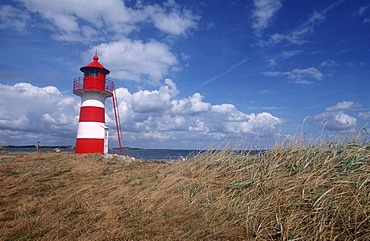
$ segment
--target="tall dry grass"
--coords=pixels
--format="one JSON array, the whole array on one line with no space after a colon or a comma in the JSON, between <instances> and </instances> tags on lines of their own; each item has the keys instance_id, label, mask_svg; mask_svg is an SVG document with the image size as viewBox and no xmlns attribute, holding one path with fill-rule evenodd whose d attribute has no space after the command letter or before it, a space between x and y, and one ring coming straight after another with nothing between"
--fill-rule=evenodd
<instances>
[{"instance_id":1,"label":"tall dry grass","mask_svg":"<svg viewBox=\"0 0 370 241\"><path fill-rule=\"evenodd\" d=\"M185 162L158 163L154 162L137 162L129 164L109 161L98 155L83 155L44 153L38 154L17 154L15 158L0 159L0 240L7 240L368 240L370 233L370 145L346 144L323 144L307 147L292 145L282 146L254 156L233 151L211 151L200 154Z\"/></svg>"},{"instance_id":2,"label":"tall dry grass","mask_svg":"<svg viewBox=\"0 0 370 241\"><path fill-rule=\"evenodd\" d=\"M236 155L232 152L227 151L199 157L194 163L188 163L193 179L197 181L193 192L199 190L197 194L192 196L192 200L203 212L208 221L203 224L213 226L213 239L217 237L264 240L368 240L370 233L370 207L369 203L370 195L370 146L347 145L343 146L331 145L327 146L315 146L307 148L292 146L276 148L260 156L250 156ZM206 226L202 229L207 230Z\"/></svg>"}]
</instances>

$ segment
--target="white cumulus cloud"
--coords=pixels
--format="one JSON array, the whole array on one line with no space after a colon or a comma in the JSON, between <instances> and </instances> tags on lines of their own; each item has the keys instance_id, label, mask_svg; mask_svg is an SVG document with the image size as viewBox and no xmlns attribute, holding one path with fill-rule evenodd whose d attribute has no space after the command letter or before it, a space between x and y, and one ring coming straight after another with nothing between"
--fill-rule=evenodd
<instances>
[{"instance_id":1,"label":"white cumulus cloud","mask_svg":"<svg viewBox=\"0 0 370 241\"><path fill-rule=\"evenodd\" d=\"M164 8L158 5L152 5L146 6L143 10L152 21L155 27L159 29L164 32L175 35L186 35L186 30L196 28L199 17L194 15L193 15L191 11L187 10L180 11L177 6L173 1L172 3L165 5L169 8Z\"/></svg>"},{"instance_id":2,"label":"white cumulus cloud","mask_svg":"<svg viewBox=\"0 0 370 241\"><path fill-rule=\"evenodd\" d=\"M361 107L359 106L361 105L354 103L356 102L348 101L343 101L336 104L337 105L331 106L326 108L326 111L331 112L346 110L349 110L353 109Z\"/></svg>"},{"instance_id":3,"label":"white cumulus cloud","mask_svg":"<svg viewBox=\"0 0 370 241\"><path fill-rule=\"evenodd\" d=\"M64 95L54 86L40 87L34 86L28 83L20 83L13 85L0 85L0 91L2 94L0 98L0 144L30 144L35 143L39 140L51 144L70 144L70 139L76 131L78 117L77 112L79 103L76 98L70 96Z\"/></svg>"},{"instance_id":4,"label":"white cumulus cloud","mask_svg":"<svg viewBox=\"0 0 370 241\"><path fill-rule=\"evenodd\" d=\"M169 146L181 143L194 147L196 144L205 146L222 141L232 135L237 135L244 138L252 136L265 136L272 135L276 127L284 122L280 119L267 112L247 114L237 110L235 106L231 104L212 105L212 104L204 101L204 97L199 92L185 98L178 98L178 91L175 84L172 80L167 79L166 84L155 90L142 90L135 93L130 93L127 89L123 88L117 89L117 97L120 103L120 111L125 116L122 122L124 133L127 139L135 142L145 135L145 140L156 146L159 142L167 142Z\"/></svg>"},{"instance_id":5,"label":"white cumulus cloud","mask_svg":"<svg viewBox=\"0 0 370 241\"><path fill-rule=\"evenodd\" d=\"M340 130L338 131L345 130L349 130L355 127L356 127L357 118L350 116L342 111L337 111L339 112L326 112L315 116L315 120L324 126L325 126L326 129L331 130Z\"/></svg>"},{"instance_id":6,"label":"white cumulus cloud","mask_svg":"<svg viewBox=\"0 0 370 241\"><path fill-rule=\"evenodd\" d=\"M90 51L86 52L84 56L87 62L91 60L92 53L94 53L97 49L100 59L104 60L104 66L111 71L110 77L127 80L143 81L158 84L172 68L176 68L178 64L177 58L170 50L169 46L163 43L155 41L145 42L137 40L131 40L126 38L118 41L107 43L103 43L92 48Z\"/></svg>"},{"instance_id":7,"label":"white cumulus cloud","mask_svg":"<svg viewBox=\"0 0 370 241\"><path fill-rule=\"evenodd\" d=\"M83 56L86 61L91 61L91 54L97 50L106 67L111 71L111 77L124 80L132 80L156 85L172 73L181 70L177 55L172 52L171 44L180 37L186 37L189 32L196 29L200 18L187 8L181 6L174 1L169 0L159 4L141 1L133 2L118 0L83 0L79 1L69 0L46 1L42 0L19 0L19 4L0 6L0 29L15 29L22 32L27 26L31 26L35 30L63 42L77 42L90 49L83 51Z\"/></svg>"},{"instance_id":8,"label":"white cumulus cloud","mask_svg":"<svg viewBox=\"0 0 370 241\"><path fill-rule=\"evenodd\" d=\"M370 112L360 112L359 115L359 117L366 120L370 120Z\"/></svg>"},{"instance_id":9,"label":"white cumulus cloud","mask_svg":"<svg viewBox=\"0 0 370 241\"><path fill-rule=\"evenodd\" d=\"M344 102L340 102L333 106L327 107L325 112L317 115L314 118L319 124L323 125L326 129L330 130L341 131L345 131L352 130L356 127L357 123L357 119L354 117L344 112L347 111L353 110L359 107L359 105L351 101L342 101Z\"/></svg>"},{"instance_id":10,"label":"white cumulus cloud","mask_svg":"<svg viewBox=\"0 0 370 241\"><path fill-rule=\"evenodd\" d=\"M14 19L19 22L17 26L23 26L19 24L28 21L28 15L31 13L45 20L49 30L53 29L53 35L56 40L71 42L108 41L116 40L126 36L134 31L140 31L140 25L144 25L148 24L162 32L173 35L185 35L188 30L196 28L199 17L193 14L190 10L182 9L174 2L170 4L164 4L161 6L157 4L144 4L140 2L131 7L126 6L125 1L117 0L82 0L78 1L70 0L56 1L34 0L20 0L27 11L23 9L3 9L0 13L5 12L1 15L6 17L5 26L10 27L9 22Z\"/></svg>"},{"instance_id":11,"label":"white cumulus cloud","mask_svg":"<svg viewBox=\"0 0 370 241\"><path fill-rule=\"evenodd\" d=\"M227 103L216 105L204 101L205 97L198 93L179 99L179 92L175 83L170 79L166 79L164 84L153 90L141 90L132 93L126 88L117 88L116 93L121 120L124 145L137 146L147 148L204 148L212 144L222 143L225 139L232 137L235 143L240 144L241 140L252 137L255 143L257 138L262 138L261 142L265 144L263 137L274 135L275 128L283 123L281 119L267 112L257 113L244 113L240 111L233 105ZM0 92L3 93L0 97L0 144L33 144L40 140L42 144L74 145L76 136L79 113L80 99L79 97L61 93L55 86L40 87L27 83L19 83L14 85L0 85ZM116 143L115 126L111 100L106 99L106 124L111 130L111 143Z\"/></svg>"}]
</instances>

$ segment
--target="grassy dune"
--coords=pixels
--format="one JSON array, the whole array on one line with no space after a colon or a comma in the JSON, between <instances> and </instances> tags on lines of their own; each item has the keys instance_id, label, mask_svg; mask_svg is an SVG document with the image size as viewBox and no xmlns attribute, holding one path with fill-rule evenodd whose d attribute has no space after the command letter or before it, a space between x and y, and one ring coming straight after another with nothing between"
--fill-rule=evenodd
<instances>
[{"instance_id":1,"label":"grassy dune","mask_svg":"<svg viewBox=\"0 0 370 241\"><path fill-rule=\"evenodd\" d=\"M370 146L348 145L318 146L306 148L291 146L274 149L259 156L240 155L230 151L204 153L188 161L172 163L144 162L123 163L119 161L105 159L98 155L79 155L64 153L5 153L0 160L0 240L368 240L370 233Z\"/></svg>"}]
</instances>

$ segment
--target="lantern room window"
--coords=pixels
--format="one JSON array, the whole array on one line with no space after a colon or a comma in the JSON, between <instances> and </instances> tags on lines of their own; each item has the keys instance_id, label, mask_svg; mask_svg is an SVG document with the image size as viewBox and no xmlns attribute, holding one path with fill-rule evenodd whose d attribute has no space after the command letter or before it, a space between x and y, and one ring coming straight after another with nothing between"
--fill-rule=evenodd
<instances>
[{"instance_id":1,"label":"lantern room window","mask_svg":"<svg viewBox=\"0 0 370 241\"><path fill-rule=\"evenodd\" d=\"M84 76L87 77L89 76L93 77L97 77L98 75L98 69L92 68L86 68L84 71Z\"/></svg>"}]
</instances>

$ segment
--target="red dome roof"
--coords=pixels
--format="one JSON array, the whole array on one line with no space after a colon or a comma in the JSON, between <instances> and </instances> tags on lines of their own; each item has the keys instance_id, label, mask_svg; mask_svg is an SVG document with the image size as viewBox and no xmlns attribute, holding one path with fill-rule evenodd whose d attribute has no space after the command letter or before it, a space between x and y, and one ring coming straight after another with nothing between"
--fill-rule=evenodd
<instances>
[{"instance_id":1,"label":"red dome roof","mask_svg":"<svg viewBox=\"0 0 370 241\"><path fill-rule=\"evenodd\" d=\"M96 68L100 69L103 73L105 75L109 74L111 72L102 65L98 62L99 58L96 53L95 56L93 58L93 62L90 63L85 66L80 68L80 69L83 73L87 68Z\"/></svg>"}]
</instances>

